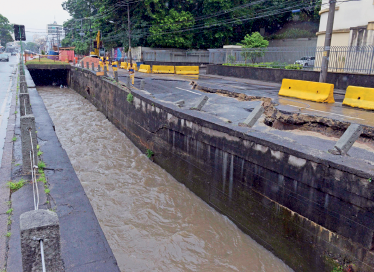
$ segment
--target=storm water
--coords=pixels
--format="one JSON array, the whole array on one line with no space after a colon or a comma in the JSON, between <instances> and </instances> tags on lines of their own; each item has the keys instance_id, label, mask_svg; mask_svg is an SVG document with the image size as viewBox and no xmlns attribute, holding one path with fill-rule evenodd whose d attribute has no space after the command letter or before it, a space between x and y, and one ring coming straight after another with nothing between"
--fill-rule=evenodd
<instances>
[{"instance_id":1,"label":"storm water","mask_svg":"<svg viewBox=\"0 0 374 272\"><path fill-rule=\"evenodd\" d=\"M97 217L122 271L272 271L292 271L288 266L240 230L226 217L216 211L195 195L160 167L151 161L121 132L113 125L88 101L72 90L53 87L40 87L38 90L55 125L58 137L68 155L90 201Z\"/></svg>"}]
</instances>

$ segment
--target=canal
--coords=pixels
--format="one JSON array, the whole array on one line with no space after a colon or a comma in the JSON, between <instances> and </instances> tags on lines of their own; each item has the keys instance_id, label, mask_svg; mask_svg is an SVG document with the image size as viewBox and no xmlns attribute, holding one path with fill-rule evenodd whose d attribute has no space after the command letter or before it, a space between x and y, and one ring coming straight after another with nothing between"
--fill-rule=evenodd
<instances>
[{"instance_id":1,"label":"canal","mask_svg":"<svg viewBox=\"0 0 374 272\"><path fill-rule=\"evenodd\" d=\"M293 271L279 259L237 228L230 220L213 209L138 150L127 137L112 124L89 102L72 90L53 87L37 87L39 92L55 125L58 138L66 151L90 201L102 228L122 271L270 271Z\"/></svg>"}]
</instances>

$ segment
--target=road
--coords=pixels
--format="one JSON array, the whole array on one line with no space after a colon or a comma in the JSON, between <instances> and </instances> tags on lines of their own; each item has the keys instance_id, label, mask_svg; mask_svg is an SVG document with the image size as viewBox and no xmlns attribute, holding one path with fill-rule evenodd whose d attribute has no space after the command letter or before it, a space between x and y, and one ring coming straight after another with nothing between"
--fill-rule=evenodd
<instances>
[{"instance_id":1,"label":"road","mask_svg":"<svg viewBox=\"0 0 374 272\"><path fill-rule=\"evenodd\" d=\"M317 103L309 101L279 97L278 93L281 84L217 76L206 75L186 76L159 74L146 74L137 72L135 76L135 82L134 87L140 90L140 81L144 79L144 86L145 92L149 93L155 98L165 103L173 104L180 99L185 101L184 109L189 109L204 95L208 96L209 100L203 108L203 112L209 115L214 116L231 125L236 126L247 118L250 112L257 106L260 101L242 101L226 96L213 93L206 93L198 90L192 89L191 81L197 82L201 86L206 86L214 89L227 90L254 96L271 97L274 103L278 104L277 108L286 112L305 113L312 115L323 116L333 119L363 124L374 127L373 112L353 108L343 107L341 103L344 97L344 93L336 89L335 93L336 104L331 104ZM327 137L321 134L310 131L298 131L278 130L267 126L262 122L257 122L253 128L257 130L272 134L277 137L285 138L316 149L325 152L333 147L338 139L335 137ZM349 156L360 158L369 161L374 162L374 149L365 145L356 142L354 146L349 152ZM119 81L126 84L128 77L128 71L119 68ZM108 75L113 75L111 70Z\"/></svg>"},{"instance_id":2,"label":"road","mask_svg":"<svg viewBox=\"0 0 374 272\"><path fill-rule=\"evenodd\" d=\"M12 87L16 82L15 72L16 66L18 62L18 56L10 56L10 62L0 62L0 166L1 163L3 152L4 143L6 134L6 130L8 122L9 112L12 95L11 90L12 92Z\"/></svg>"}]
</instances>

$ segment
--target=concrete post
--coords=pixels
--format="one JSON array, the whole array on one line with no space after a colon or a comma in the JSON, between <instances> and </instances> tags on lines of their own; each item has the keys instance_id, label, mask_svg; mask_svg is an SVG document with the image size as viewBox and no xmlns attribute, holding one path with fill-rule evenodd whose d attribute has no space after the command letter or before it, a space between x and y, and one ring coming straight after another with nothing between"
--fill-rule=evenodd
<instances>
[{"instance_id":1,"label":"concrete post","mask_svg":"<svg viewBox=\"0 0 374 272\"><path fill-rule=\"evenodd\" d=\"M209 98L206 96L204 96L200 98L195 105L196 106L194 106L190 109L195 110L201 111L201 110L208 100Z\"/></svg>"},{"instance_id":2,"label":"concrete post","mask_svg":"<svg viewBox=\"0 0 374 272\"><path fill-rule=\"evenodd\" d=\"M92 71L95 71L94 63L92 63Z\"/></svg>"},{"instance_id":3,"label":"concrete post","mask_svg":"<svg viewBox=\"0 0 374 272\"><path fill-rule=\"evenodd\" d=\"M104 76L108 76L107 71L107 66L105 64L104 69Z\"/></svg>"},{"instance_id":4,"label":"concrete post","mask_svg":"<svg viewBox=\"0 0 374 272\"><path fill-rule=\"evenodd\" d=\"M64 267L61 255L59 220L57 214L54 212L46 210L33 210L22 214L21 213L20 220L21 244L22 264L24 272L38 271L42 271L41 245L39 241L43 241L43 251L46 271L64 271Z\"/></svg>"},{"instance_id":5,"label":"concrete post","mask_svg":"<svg viewBox=\"0 0 374 272\"><path fill-rule=\"evenodd\" d=\"M131 80L129 75L127 78L127 87L130 88L131 88Z\"/></svg>"},{"instance_id":6,"label":"concrete post","mask_svg":"<svg viewBox=\"0 0 374 272\"><path fill-rule=\"evenodd\" d=\"M23 168L23 172L28 174L31 170L30 152L34 149L34 163L37 164L37 138L35 130L35 119L34 115L30 114L20 117L21 139L22 150ZM30 136L30 130L31 132L31 139Z\"/></svg>"},{"instance_id":7,"label":"concrete post","mask_svg":"<svg viewBox=\"0 0 374 272\"><path fill-rule=\"evenodd\" d=\"M86 68L89 69L89 62L86 62Z\"/></svg>"},{"instance_id":8,"label":"concrete post","mask_svg":"<svg viewBox=\"0 0 374 272\"><path fill-rule=\"evenodd\" d=\"M118 82L118 73L119 72L115 71L114 72L115 81Z\"/></svg>"},{"instance_id":9,"label":"concrete post","mask_svg":"<svg viewBox=\"0 0 374 272\"><path fill-rule=\"evenodd\" d=\"M26 82L20 82L20 93L28 93L27 85Z\"/></svg>"},{"instance_id":10,"label":"concrete post","mask_svg":"<svg viewBox=\"0 0 374 272\"><path fill-rule=\"evenodd\" d=\"M178 100L180 101L176 101L175 104L180 107L184 106L185 102L184 100Z\"/></svg>"},{"instance_id":11,"label":"concrete post","mask_svg":"<svg viewBox=\"0 0 374 272\"><path fill-rule=\"evenodd\" d=\"M363 127L361 125L357 124L351 124L342 136L337 142L332 150L329 150L329 152L335 155L346 155L357 139L359 138L363 131Z\"/></svg>"},{"instance_id":12,"label":"concrete post","mask_svg":"<svg viewBox=\"0 0 374 272\"><path fill-rule=\"evenodd\" d=\"M26 82L25 75L20 75L20 82Z\"/></svg>"},{"instance_id":13,"label":"concrete post","mask_svg":"<svg viewBox=\"0 0 374 272\"><path fill-rule=\"evenodd\" d=\"M261 102L260 104L256 106L247 118L243 123L244 125L249 127L253 127L259 118L260 118L264 111L264 107L263 109L262 104Z\"/></svg>"},{"instance_id":14,"label":"concrete post","mask_svg":"<svg viewBox=\"0 0 374 272\"><path fill-rule=\"evenodd\" d=\"M144 87L145 83L143 79L142 79L140 83L140 90L144 90Z\"/></svg>"},{"instance_id":15,"label":"concrete post","mask_svg":"<svg viewBox=\"0 0 374 272\"><path fill-rule=\"evenodd\" d=\"M101 66L99 64L98 66L98 72L102 71L101 70Z\"/></svg>"},{"instance_id":16,"label":"concrete post","mask_svg":"<svg viewBox=\"0 0 374 272\"><path fill-rule=\"evenodd\" d=\"M30 102L29 94L27 93L21 93L19 94L20 108L20 115L23 116L27 115L28 114L32 114L32 112Z\"/></svg>"}]
</instances>

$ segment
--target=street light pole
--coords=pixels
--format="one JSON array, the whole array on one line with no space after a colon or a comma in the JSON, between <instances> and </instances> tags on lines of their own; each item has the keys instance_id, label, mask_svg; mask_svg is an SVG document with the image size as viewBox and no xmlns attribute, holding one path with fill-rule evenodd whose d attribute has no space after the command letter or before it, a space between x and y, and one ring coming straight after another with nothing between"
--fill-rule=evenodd
<instances>
[{"instance_id":1,"label":"street light pole","mask_svg":"<svg viewBox=\"0 0 374 272\"><path fill-rule=\"evenodd\" d=\"M329 60L331 43L333 28L335 12L336 0L329 0L329 8L327 24L325 37L325 41L321 69L319 81L325 83L327 78Z\"/></svg>"},{"instance_id":2,"label":"street light pole","mask_svg":"<svg viewBox=\"0 0 374 272\"><path fill-rule=\"evenodd\" d=\"M128 23L128 30L129 46L129 57L130 67L132 67L132 61L131 44L131 31L130 16L129 7L129 3L127 0L127 7Z\"/></svg>"}]
</instances>

